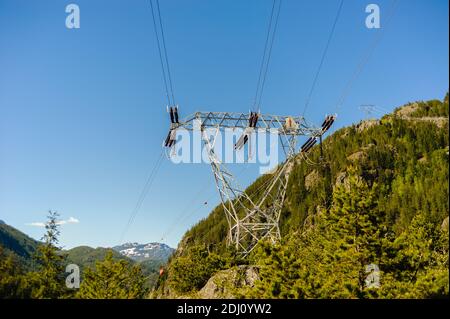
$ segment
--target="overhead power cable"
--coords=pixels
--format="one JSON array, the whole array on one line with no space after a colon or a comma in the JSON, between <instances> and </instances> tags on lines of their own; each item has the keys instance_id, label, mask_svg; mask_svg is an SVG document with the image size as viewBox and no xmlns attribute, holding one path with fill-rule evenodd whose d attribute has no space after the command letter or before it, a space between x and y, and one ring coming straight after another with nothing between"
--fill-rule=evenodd
<instances>
[{"instance_id":1,"label":"overhead power cable","mask_svg":"<svg viewBox=\"0 0 450 319\"><path fill-rule=\"evenodd\" d=\"M336 114L342 106L349 95L354 83L370 59L378 44L379 44L386 29L390 23L399 2L399 0L393 0L391 7L387 14L386 21L384 25L383 29L376 30L378 33L368 47L365 53L356 67L351 77L344 88L340 96L336 105Z\"/></svg>"},{"instance_id":2,"label":"overhead power cable","mask_svg":"<svg viewBox=\"0 0 450 319\"><path fill-rule=\"evenodd\" d=\"M164 157L163 158L164 153L162 150L159 156L151 170L147 178L146 182L134 207L130 214L128 221L121 235L120 240L120 244L123 240L125 235L129 228L133 223L144 201L148 194L149 190L150 190L157 173L163 161Z\"/></svg>"},{"instance_id":3,"label":"overhead power cable","mask_svg":"<svg viewBox=\"0 0 450 319\"><path fill-rule=\"evenodd\" d=\"M265 84L273 46L278 24L282 1L283 0L273 0L270 18L264 48L263 56L261 62L257 84L256 92L254 99L253 108L256 112L258 110L261 104L262 96Z\"/></svg>"},{"instance_id":4,"label":"overhead power cable","mask_svg":"<svg viewBox=\"0 0 450 319\"><path fill-rule=\"evenodd\" d=\"M209 182L200 190L185 207L172 223L171 223L167 229L163 234L160 241L164 241L175 229L181 225L184 225L186 221L202 208L209 204L212 199L218 195L215 192L205 199L201 200L200 204L195 205L201 195L205 195L206 191L211 188L211 183ZM236 174L239 176L249 167L248 163Z\"/></svg>"},{"instance_id":5,"label":"overhead power cable","mask_svg":"<svg viewBox=\"0 0 450 319\"><path fill-rule=\"evenodd\" d=\"M307 109L309 105L321 71L323 65L330 45L332 39L334 34L337 23L341 14L342 8L345 0L341 0L340 4L331 29L328 37L327 42L320 61L318 68L314 77L312 85L309 92L308 97L307 97L302 115L304 116Z\"/></svg>"},{"instance_id":6,"label":"overhead power cable","mask_svg":"<svg viewBox=\"0 0 450 319\"><path fill-rule=\"evenodd\" d=\"M165 38L160 9L159 0L156 0L158 14L161 32L161 35L164 53L166 64L169 82L173 105L176 105L175 96L174 98L174 93L170 68L167 51L166 46Z\"/></svg>"},{"instance_id":7,"label":"overhead power cable","mask_svg":"<svg viewBox=\"0 0 450 319\"><path fill-rule=\"evenodd\" d=\"M160 61L163 77L164 85L169 106L175 106L176 104L175 100L171 74L165 40L164 30L161 15L160 9L159 0L155 0L156 4L156 10L153 4L153 0L150 0L154 30L159 54ZM158 23L157 21L155 11L156 11L158 18Z\"/></svg>"}]
</instances>

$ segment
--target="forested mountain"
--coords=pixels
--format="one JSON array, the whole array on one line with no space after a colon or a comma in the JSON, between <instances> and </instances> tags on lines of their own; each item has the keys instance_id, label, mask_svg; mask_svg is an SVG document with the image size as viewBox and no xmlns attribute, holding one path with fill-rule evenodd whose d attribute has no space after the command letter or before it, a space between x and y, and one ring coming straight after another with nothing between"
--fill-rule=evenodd
<instances>
[{"instance_id":1,"label":"forested mountain","mask_svg":"<svg viewBox=\"0 0 450 319\"><path fill-rule=\"evenodd\" d=\"M12 254L24 264L29 271L36 266L33 260L33 258L38 248L43 243L32 238L15 228L3 222L0 225L0 245L7 254ZM95 266L95 262L104 259L107 253L111 249L102 247L94 248L87 246L80 246L67 250L59 251L67 256L67 262L77 264L82 268ZM113 251L113 257L117 259L131 260L117 252Z\"/></svg>"},{"instance_id":2,"label":"forested mountain","mask_svg":"<svg viewBox=\"0 0 450 319\"><path fill-rule=\"evenodd\" d=\"M26 269L33 269L33 262L32 257L38 246L39 242L35 240L11 226L7 225L4 221L0 221L0 246L4 249L6 253L10 254L14 254L20 261Z\"/></svg>"},{"instance_id":3,"label":"forested mountain","mask_svg":"<svg viewBox=\"0 0 450 319\"><path fill-rule=\"evenodd\" d=\"M143 258L134 259L116 250L118 246L114 248L106 248L100 247L94 248L87 246L80 246L67 250L57 250L57 254L64 256L63 266L70 264L74 264L79 265L82 279L84 273L88 268L95 269L97 263L105 260L109 253L111 256L111 260L117 262L123 261L131 265L139 266L146 279L144 284L148 288L153 287L158 277L160 266L166 262L168 257L174 250L167 245L156 243L152 243L152 255L141 257ZM39 247L43 247L43 243L35 240L13 227L2 221L0 223L0 275L2 271L2 264L8 257L12 258L14 264L23 272L32 272L40 268L36 258L39 253ZM150 248L150 244L141 246Z\"/></svg>"},{"instance_id":4,"label":"forested mountain","mask_svg":"<svg viewBox=\"0 0 450 319\"><path fill-rule=\"evenodd\" d=\"M448 124L449 108L448 93L443 101L435 100L410 103L379 119L367 120L339 130L323 141L324 155L322 159L318 145L311 151L308 162L298 159L290 177L286 200L281 217L282 242L277 245L262 244L246 258L241 258L226 246L227 223L221 206L216 207L207 218L201 221L185 234L167 268L166 275L152 296L160 298L181 296L215 298L221 297L318 298L400 298L404 297L421 298L447 296L449 287L448 266L448 181L449 147ZM271 175L263 175L245 190L251 196L259 196L256 192Z\"/></svg>"},{"instance_id":5,"label":"forested mountain","mask_svg":"<svg viewBox=\"0 0 450 319\"><path fill-rule=\"evenodd\" d=\"M180 298L436 298L447 297L449 292L448 254L449 210L449 138L448 123L449 109L448 93L443 101L438 100L409 103L378 119L367 120L339 130L323 141L323 157L317 145L309 154L308 161L297 158L291 174L280 222L282 241L276 244L261 242L250 255L243 257L226 245L227 224L223 209L220 205L185 234L176 251L170 258L163 272L159 273L160 261L144 260L151 251L160 256L172 250L156 243L144 245L126 244L115 248L140 260L135 261L110 249L81 246L67 251L58 248L59 226L57 212L50 212L42 243L35 240L0 221L0 298ZM69 263L79 264L82 269L82 281L79 289L66 288L65 266ZM257 179L246 191L253 198L259 198L262 187L272 176L268 174ZM156 286L149 296L148 291L154 282Z\"/></svg>"},{"instance_id":6,"label":"forested mountain","mask_svg":"<svg viewBox=\"0 0 450 319\"><path fill-rule=\"evenodd\" d=\"M79 246L68 250L64 250L63 253L67 255L67 262L75 264L80 265L81 268L89 267L94 268L96 262L104 259L109 252L111 252L114 259L121 260L119 259L130 261L130 259L116 252L109 248L97 247L99 248L94 248L87 246Z\"/></svg>"},{"instance_id":7,"label":"forested mountain","mask_svg":"<svg viewBox=\"0 0 450 319\"><path fill-rule=\"evenodd\" d=\"M157 280L160 266L166 262L166 259L150 258L140 260L136 260L119 252L113 248L106 248L100 247L94 248L87 246L79 246L62 252L67 255L67 263L72 263L80 266L82 276L88 268L95 269L98 262L104 261L109 253L112 260L118 262L122 261L132 265L139 266L142 272L142 274L146 276L146 287L151 288L154 286Z\"/></svg>"}]
</instances>

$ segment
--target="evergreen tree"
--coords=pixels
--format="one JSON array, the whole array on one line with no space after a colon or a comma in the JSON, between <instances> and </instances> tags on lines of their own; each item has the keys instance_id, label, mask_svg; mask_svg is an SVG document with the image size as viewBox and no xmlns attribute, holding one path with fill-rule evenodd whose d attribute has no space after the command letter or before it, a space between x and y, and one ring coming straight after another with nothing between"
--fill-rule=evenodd
<instances>
[{"instance_id":1,"label":"evergreen tree","mask_svg":"<svg viewBox=\"0 0 450 319\"><path fill-rule=\"evenodd\" d=\"M186 293L191 291L200 289L214 273L224 268L229 265L227 258L211 252L203 245L201 245L192 247L186 255L176 259L169 269L169 280L177 292Z\"/></svg>"},{"instance_id":2,"label":"evergreen tree","mask_svg":"<svg viewBox=\"0 0 450 319\"><path fill-rule=\"evenodd\" d=\"M65 259L65 255L61 253L59 246L58 248L60 232L59 227L60 225L58 220L59 214L54 211L49 211L47 223L45 225L46 232L42 239L44 243L38 247L35 258L39 268L38 272L31 272L28 277L33 287L32 292L32 298L62 298L67 297L69 292L65 286L65 268L64 263Z\"/></svg>"},{"instance_id":3,"label":"evergreen tree","mask_svg":"<svg viewBox=\"0 0 450 319\"><path fill-rule=\"evenodd\" d=\"M24 275L24 271L21 265L15 257L11 254L8 254L0 245L0 297L4 299L8 299L13 298L13 299L22 298L30 298L31 294L29 285Z\"/></svg>"},{"instance_id":4,"label":"evergreen tree","mask_svg":"<svg viewBox=\"0 0 450 319\"><path fill-rule=\"evenodd\" d=\"M337 131L323 141L324 156L321 160L320 147L311 148L307 162L299 157L293 167L280 220L282 243L275 245L262 243L245 262L258 266L260 278L255 287L237 288L236 295L241 297L270 298L411 298L440 297L448 295L448 233L439 229L445 219L448 224L449 198L449 139L448 122L449 106L447 93L443 101L434 100L409 104L377 121L360 123ZM220 204L211 214L188 231L180 244L179 253L169 262L168 289L176 287L178 291L195 291L202 288L212 274L221 267L208 267L210 255L223 256L226 250L227 222ZM259 177L245 192L253 198L259 198L258 189L271 175ZM195 247L201 245L212 248L209 253L195 253ZM371 287L368 279L373 279L379 275L379 288ZM369 272L375 268L378 274Z\"/></svg>"},{"instance_id":5,"label":"evergreen tree","mask_svg":"<svg viewBox=\"0 0 450 319\"><path fill-rule=\"evenodd\" d=\"M448 230L440 228L427 220L426 215L422 213L418 213L413 219L409 227L398 237L393 240L393 242L386 241L385 258L386 262L385 269L383 273L383 283L381 292L384 297L391 298L427 298L448 296L449 291L448 268L449 249L448 234Z\"/></svg>"},{"instance_id":6,"label":"evergreen tree","mask_svg":"<svg viewBox=\"0 0 450 319\"><path fill-rule=\"evenodd\" d=\"M333 204L329 211L323 211L309 218L307 228L299 235L294 235L282 245L274 246L269 244L261 246L253 258L259 264L261 279L251 292L243 291L253 297L274 298L363 298L375 295L375 291L366 287L367 265L379 263L380 251L380 215L375 209L376 205L375 194L376 186L369 187L363 179L356 174L356 169L350 168L345 182L335 188L333 195Z\"/></svg>"},{"instance_id":7,"label":"evergreen tree","mask_svg":"<svg viewBox=\"0 0 450 319\"><path fill-rule=\"evenodd\" d=\"M329 277L326 277L325 286L331 286L322 291L339 290L345 295L339 297L356 297L360 298L370 296L369 292L366 288L367 267L372 264L379 264L381 251L380 240L383 227L380 227L382 214L376 208L377 204L375 199L376 185L369 187L361 177L357 175L356 168L350 167L348 171L349 176L342 185L336 187L333 194L333 205L328 215L324 215L327 222L326 239L329 244L329 262L324 265L327 270L331 272Z\"/></svg>"},{"instance_id":8,"label":"evergreen tree","mask_svg":"<svg viewBox=\"0 0 450 319\"><path fill-rule=\"evenodd\" d=\"M103 261L96 263L95 269L87 268L84 275L78 292L76 298L97 299L127 299L142 298L146 295L147 291L145 287L145 278L139 266L133 265L124 260L114 260L112 251L109 251Z\"/></svg>"}]
</instances>

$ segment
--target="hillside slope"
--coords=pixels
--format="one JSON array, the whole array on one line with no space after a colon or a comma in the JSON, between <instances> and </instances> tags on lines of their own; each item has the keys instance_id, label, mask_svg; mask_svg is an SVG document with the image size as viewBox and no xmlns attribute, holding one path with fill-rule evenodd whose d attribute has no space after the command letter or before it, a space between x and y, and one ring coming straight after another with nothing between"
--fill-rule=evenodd
<instances>
[{"instance_id":1,"label":"hillside slope","mask_svg":"<svg viewBox=\"0 0 450 319\"><path fill-rule=\"evenodd\" d=\"M132 260L109 248L101 248L103 247L94 248L87 246L79 246L65 251L63 251L67 256L67 262L79 265L82 269L86 267L94 268L96 261L104 260L105 257L110 250L113 254L113 258L117 260L122 259L127 261L132 262Z\"/></svg>"},{"instance_id":2,"label":"hillside slope","mask_svg":"<svg viewBox=\"0 0 450 319\"><path fill-rule=\"evenodd\" d=\"M4 248L7 253L11 253L15 255L22 264L29 270L33 268L33 264L32 257L37 248L40 243L32 238L13 227L8 225L2 221L0 224L0 245Z\"/></svg>"},{"instance_id":3,"label":"hillside slope","mask_svg":"<svg viewBox=\"0 0 450 319\"><path fill-rule=\"evenodd\" d=\"M320 152L317 145L309 155L310 163L298 160L292 171L280 223L283 240L281 244L273 247L263 245L247 258L239 258L225 244L228 226L221 206L216 207L207 218L201 221L185 234L167 268L167 273L153 296L159 298L185 296L215 298L223 296L284 298L387 297L433 297L448 293L448 272L442 272L448 265L448 246L442 238L448 238L448 120L449 110L447 93L444 101L411 102L378 120L365 121L339 130L323 141L324 158L320 159ZM368 292L364 285L365 262L376 263L385 278L391 278L392 285L384 284L383 289ZM248 194L252 194L271 176L262 176L246 190ZM326 265L334 265L333 271ZM333 279L324 281L323 276Z\"/></svg>"},{"instance_id":4,"label":"hillside slope","mask_svg":"<svg viewBox=\"0 0 450 319\"><path fill-rule=\"evenodd\" d=\"M60 250L66 257L66 264L75 264L79 266L82 275L87 268L95 268L96 262L104 260L108 252L112 251L114 260L125 260L132 264L138 264L141 268L143 273L147 278L146 287L153 287L157 280L160 266L166 262L168 258L174 250L167 245L156 243L145 245L136 245L147 249L143 251L149 254L138 257L140 258L133 258L116 250L119 247L125 247L127 244L111 248L80 246L67 250ZM28 236L24 233L0 220L0 249L6 253L5 256L12 255L17 262L27 271L36 270L37 266L34 257L38 247L41 243Z\"/></svg>"}]
</instances>

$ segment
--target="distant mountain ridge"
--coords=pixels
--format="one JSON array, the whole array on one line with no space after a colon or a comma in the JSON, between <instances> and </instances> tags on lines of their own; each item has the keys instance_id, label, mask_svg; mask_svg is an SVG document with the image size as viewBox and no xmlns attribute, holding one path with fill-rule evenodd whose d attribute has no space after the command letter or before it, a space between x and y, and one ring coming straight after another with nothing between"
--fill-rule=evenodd
<instances>
[{"instance_id":1,"label":"distant mountain ridge","mask_svg":"<svg viewBox=\"0 0 450 319\"><path fill-rule=\"evenodd\" d=\"M25 265L25 268L29 269L33 268L34 263L32 258L37 248L41 243L22 232L11 226L7 224L3 221L0 221L0 245L10 253L16 255L19 260Z\"/></svg>"},{"instance_id":2,"label":"distant mountain ridge","mask_svg":"<svg viewBox=\"0 0 450 319\"><path fill-rule=\"evenodd\" d=\"M120 260L120 259L132 262L135 262L115 251L110 248L106 248L100 247L94 248L87 246L78 246L71 249L62 251L67 255L67 262L79 265L83 269L87 267L94 268L97 261L103 260L109 251L113 251L113 258L116 260Z\"/></svg>"},{"instance_id":3,"label":"distant mountain ridge","mask_svg":"<svg viewBox=\"0 0 450 319\"><path fill-rule=\"evenodd\" d=\"M176 250L163 243L153 242L143 244L135 243L125 243L125 244L112 247L112 249L118 252L122 255L139 262L149 260L157 260L165 262L172 254Z\"/></svg>"},{"instance_id":4,"label":"distant mountain ridge","mask_svg":"<svg viewBox=\"0 0 450 319\"><path fill-rule=\"evenodd\" d=\"M174 251L174 249L165 244L153 242L145 244L133 243L128 243L110 248L106 248L100 247L94 248L87 246L78 246L71 249L60 251L67 255L67 263L73 263L79 265L82 269L95 267L96 262L104 259L108 251L112 250L114 259L123 259L140 265L147 274L156 273L161 265L165 263ZM42 243L30 237L24 233L0 220L0 246L8 252L16 256L25 266L29 270L33 270L36 266L33 257L38 247Z\"/></svg>"},{"instance_id":5,"label":"distant mountain ridge","mask_svg":"<svg viewBox=\"0 0 450 319\"><path fill-rule=\"evenodd\" d=\"M150 288L154 287L158 279L160 267L166 263L168 258L174 251L174 249L165 244L153 242L148 244L128 243L113 247L106 248L102 247L93 248L88 246L79 246L69 249L59 251L66 256L65 264L77 264L80 268L82 278L87 268L95 268L97 262L104 260L108 252L112 252L114 260L124 260L132 264L139 266L146 277L146 286ZM33 258L38 248L43 243L30 237L24 233L0 220L0 249L11 255L21 263L27 271L32 271L36 270L38 266Z\"/></svg>"}]
</instances>

